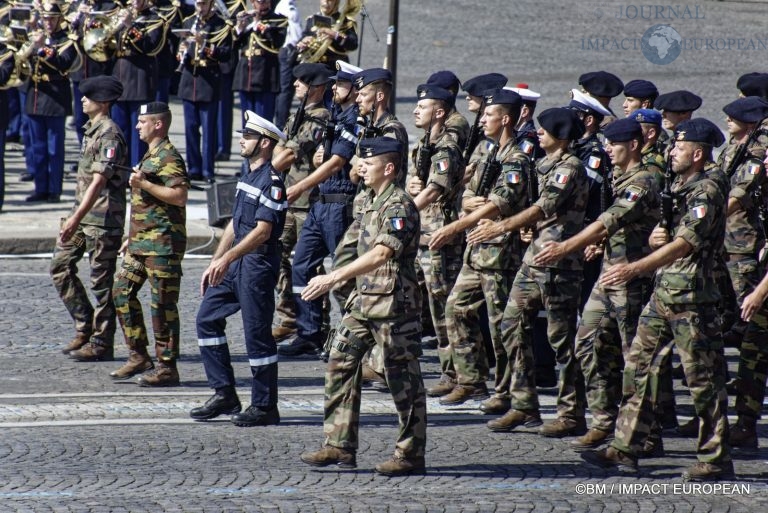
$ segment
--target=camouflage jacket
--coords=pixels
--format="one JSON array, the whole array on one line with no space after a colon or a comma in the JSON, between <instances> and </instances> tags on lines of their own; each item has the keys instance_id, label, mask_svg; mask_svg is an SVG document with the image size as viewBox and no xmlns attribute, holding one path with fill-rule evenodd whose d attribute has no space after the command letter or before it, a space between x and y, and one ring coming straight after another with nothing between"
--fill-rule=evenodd
<instances>
[{"instance_id":1,"label":"camouflage jacket","mask_svg":"<svg viewBox=\"0 0 768 513\"><path fill-rule=\"evenodd\" d=\"M402 122L400 122L394 114L388 112L376 121L375 126L377 132L376 136L392 137L399 141L403 146L403 150L401 154L401 164L396 183L400 188L404 188L406 181L408 165L408 149L409 143L407 130Z\"/></svg>"},{"instance_id":2,"label":"camouflage jacket","mask_svg":"<svg viewBox=\"0 0 768 513\"><path fill-rule=\"evenodd\" d=\"M655 170L644 165L640 164L626 172L614 177L613 190L613 203L598 219L608 231L608 238L605 247L602 269L603 273L617 264L634 262L652 253L647 240L654 227L659 220L661 207L660 192ZM624 284L616 288L625 288Z\"/></svg>"},{"instance_id":3,"label":"camouflage jacket","mask_svg":"<svg viewBox=\"0 0 768 513\"><path fill-rule=\"evenodd\" d=\"M78 165L74 212L82 202L85 194L92 182L95 174L102 174L106 180L106 184L90 211L82 218L82 224L122 230L125 224L126 198L125 190L129 173L127 169L121 169L111 165L128 166L128 150L123 134L115 122L106 116L95 123L86 122L80 157Z\"/></svg>"},{"instance_id":4,"label":"camouflage jacket","mask_svg":"<svg viewBox=\"0 0 768 513\"><path fill-rule=\"evenodd\" d=\"M128 252L137 255L182 255L186 249L186 209L164 202L144 190L133 188L131 196L131 210ZM156 146L150 148L138 164L139 170L143 172L149 181L168 187L190 187L184 160L167 137Z\"/></svg>"},{"instance_id":5,"label":"camouflage jacket","mask_svg":"<svg viewBox=\"0 0 768 513\"><path fill-rule=\"evenodd\" d=\"M362 219L354 223L360 223L360 236L357 248L357 255L361 256L377 245L381 244L393 250L393 256L377 269L356 277L356 287L347 301L346 308L354 317L362 319L408 319L418 315L421 310L421 301L414 264L418 251L420 224L419 212L407 193L391 183L378 197L371 190L367 193Z\"/></svg>"},{"instance_id":6,"label":"camouflage jacket","mask_svg":"<svg viewBox=\"0 0 768 513\"><path fill-rule=\"evenodd\" d=\"M431 157L430 171L424 187L434 184L441 190L441 195L433 202L425 207L422 212L421 229L422 235L429 235L436 230L456 220L458 216L456 205L456 199L460 191L464 170L464 166L461 149L445 129L436 142ZM416 162L420 148L424 143L424 136L412 153L412 174L416 173ZM422 245L428 244L428 239L422 240Z\"/></svg>"},{"instance_id":7,"label":"camouflage jacket","mask_svg":"<svg viewBox=\"0 0 768 513\"><path fill-rule=\"evenodd\" d=\"M500 149L497 155L497 160L502 163L502 169L490 193L487 198L501 211L498 219L512 216L525 209L529 205L528 190L528 181L532 171L531 159L517 145L514 139ZM478 244L469 244L465 250L464 262L476 269L514 271L521 266L523 252L518 230ZM485 165L484 160L478 166L464 193L463 198L475 197ZM483 159L488 159L487 151Z\"/></svg>"},{"instance_id":8,"label":"camouflage jacket","mask_svg":"<svg viewBox=\"0 0 768 513\"><path fill-rule=\"evenodd\" d=\"M466 118L454 108L445 120L445 130L454 140L460 149L460 153L463 157L463 150L467 142L471 128Z\"/></svg>"},{"instance_id":9,"label":"camouflage jacket","mask_svg":"<svg viewBox=\"0 0 768 513\"><path fill-rule=\"evenodd\" d=\"M330 112L321 104L316 104L305 108L304 118L298 129L295 137L291 137L288 141L278 143L278 147L285 147L294 152L296 158L284 179L286 187L290 187L307 177L315 168L312 162L314 153L322 143L325 125L330 116ZM316 187L300 196L290 207L291 209L308 210L319 194ZM292 113L288 119L285 127L292 127L297 113Z\"/></svg>"},{"instance_id":10,"label":"camouflage jacket","mask_svg":"<svg viewBox=\"0 0 768 513\"><path fill-rule=\"evenodd\" d=\"M730 172L730 189L728 197L736 199L742 207L727 217L724 245L726 252L730 254L748 254L757 257L757 253L763 248L765 241L761 221L758 216L758 206L755 201L754 194L757 188L765 189L766 180L763 160L765 156L765 149L768 144L768 135L761 134L735 169L731 169L732 161L740 146L737 142L731 140L728 145L720 154L718 161L719 168L725 172Z\"/></svg>"},{"instance_id":11,"label":"camouflage jacket","mask_svg":"<svg viewBox=\"0 0 768 513\"><path fill-rule=\"evenodd\" d=\"M571 153L559 151L554 154L546 157L538 162L536 167L538 181L539 199L533 204L544 212L544 219L536 223L534 239L527 249L523 261L528 265L534 268L533 259L541 250L543 244L548 241L561 242L582 231L589 194L589 186L585 168L580 159ZM583 264L582 253L573 252L550 267L565 270L581 270Z\"/></svg>"},{"instance_id":12,"label":"camouflage jacket","mask_svg":"<svg viewBox=\"0 0 768 513\"><path fill-rule=\"evenodd\" d=\"M655 145L651 145L643 148L641 152L641 162L646 169L655 174L660 190L663 186L666 169L667 162L664 158L664 155L658 151Z\"/></svg>"},{"instance_id":13,"label":"camouflage jacket","mask_svg":"<svg viewBox=\"0 0 768 513\"><path fill-rule=\"evenodd\" d=\"M677 197L677 207L674 212L673 228L670 234L671 238L682 238L693 247L691 253L657 270L655 294L660 301L669 304L711 304L719 302L720 294L717 284L712 275L714 265L723 242L725 225L725 198L719 186L703 172L696 174L683 184L678 177L672 188Z\"/></svg>"}]
</instances>

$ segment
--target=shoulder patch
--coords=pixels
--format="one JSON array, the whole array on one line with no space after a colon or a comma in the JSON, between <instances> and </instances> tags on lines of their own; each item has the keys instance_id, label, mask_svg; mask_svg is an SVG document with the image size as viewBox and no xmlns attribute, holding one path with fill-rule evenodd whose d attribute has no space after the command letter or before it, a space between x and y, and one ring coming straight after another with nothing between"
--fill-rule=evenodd
<instances>
[{"instance_id":1,"label":"shoulder patch","mask_svg":"<svg viewBox=\"0 0 768 513\"><path fill-rule=\"evenodd\" d=\"M597 169L600 167L601 163L601 158L598 156L593 155L589 157L588 163L588 167L589 167L593 169Z\"/></svg>"},{"instance_id":2,"label":"shoulder patch","mask_svg":"<svg viewBox=\"0 0 768 513\"><path fill-rule=\"evenodd\" d=\"M748 164L747 172L752 175L757 175L759 174L761 169L761 165L759 162L753 161Z\"/></svg>"},{"instance_id":3,"label":"shoulder patch","mask_svg":"<svg viewBox=\"0 0 768 513\"><path fill-rule=\"evenodd\" d=\"M629 185L624 193L624 199L630 202L636 202L640 197L644 195L646 191L642 188L634 185Z\"/></svg>"},{"instance_id":4,"label":"shoulder patch","mask_svg":"<svg viewBox=\"0 0 768 513\"><path fill-rule=\"evenodd\" d=\"M519 171L515 170L511 170L506 173L506 182L511 185L518 184L522 181L521 173Z\"/></svg>"},{"instance_id":5,"label":"shoulder patch","mask_svg":"<svg viewBox=\"0 0 768 513\"><path fill-rule=\"evenodd\" d=\"M528 155L532 155L535 148L533 143L531 141L525 140L521 143L520 148L521 150Z\"/></svg>"},{"instance_id":6,"label":"shoulder patch","mask_svg":"<svg viewBox=\"0 0 768 513\"><path fill-rule=\"evenodd\" d=\"M103 154L104 158L108 159L112 159L116 157L116 147L114 146L109 146L104 149Z\"/></svg>"},{"instance_id":7,"label":"shoulder patch","mask_svg":"<svg viewBox=\"0 0 768 513\"><path fill-rule=\"evenodd\" d=\"M705 217L707 212L707 208L706 205L698 205L700 206L693 207L691 210L692 215L697 219L701 219Z\"/></svg>"},{"instance_id":8,"label":"shoulder patch","mask_svg":"<svg viewBox=\"0 0 768 513\"><path fill-rule=\"evenodd\" d=\"M282 188L276 186L272 186L270 190L270 195L273 200L278 201L282 201L283 197L283 192Z\"/></svg>"},{"instance_id":9,"label":"shoulder patch","mask_svg":"<svg viewBox=\"0 0 768 513\"><path fill-rule=\"evenodd\" d=\"M392 228L397 231L403 230L405 227L405 219L402 217L394 217L390 219L390 220Z\"/></svg>"},{"instance_id":10,"label":"shoulder patch","mask_svg":"<svg viewBox=\"0 0 768 513\"><path fill-rule=\"evenodd\" d=\"M439 159L436 163L437 168L440 173L444 173L448 171L450 164L447 158Z\"/></svg>"},{"instance_id":11,"label":"shoulder patch","mask_svg":"<svg viewBox=\"0 0 768 513\"><path fill-rule=\"evenodd\" d=\"M563 185L567 183L570 177L570 170L566 170L568 171L560 171L555 173L555 175L554 179L556 183Z\"/></svg>"}]
</instances>

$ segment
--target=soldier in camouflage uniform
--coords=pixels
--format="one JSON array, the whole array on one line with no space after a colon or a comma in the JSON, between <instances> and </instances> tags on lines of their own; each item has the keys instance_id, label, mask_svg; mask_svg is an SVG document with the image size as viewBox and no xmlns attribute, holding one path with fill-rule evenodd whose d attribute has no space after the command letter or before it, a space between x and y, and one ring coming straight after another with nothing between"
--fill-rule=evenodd
<instances>
[{"instance_id":1,"label":"soldier in camouflage uniform","mask_svg":"<svg viewBox=\"0 0 768 513\"><path fill-rule=\"evenodd\" d=\"M314 170L313 155L321 143L326 122L330 117L330 112L323 106L323 96L330 78L330 71L324 64L300 64L294 68L296 94L301 103L300 111L295 112L288 120L288 141L279 141L273 159L273 164L279 172L289 171L285 177L285 186L289 187L307 177ZM278 342L296 333L296 307L293 299L292 282L291 254L296 244L310 207L317 198L317 189L310 189L292 203L286 214L285 226L281 237L282 251L280 270L277 287L277 300L276 311L279 325L273 329L273 336Z\"/></svg>"},{"instance_id":2,"label":"soldier in camouflage uniform","mask_svg":"<svg viewBox=\"0 0 768 513\"><path fill-rule=\"evenodd\" d=\"M76 336L62 351L78 361L112 360L115 329L115 309L111 294L118 252L122 239L126 207L125 190L127 179L127 146L121 131L109 116L110 105L122 94L122 84L114 78L101 76L82 81L80 86L83 93L83 108L89 119L85 126L85 135L78 167L76 201L71 213L63 222L50 268L54 284L75 323ZM77 264L87 250L90 254L91 289L96 300L95 308L90 302L87 291L77 275Z\"/></svg>"},{"instance_id":3,"label":"soldier in camouflage uniform","mask_svg":"<svg viewBox=\"0 0 768 513\"><path fill-rule=\"evenodd\" d=\"M147 349L149 343L138 295L145 281L149 279L151 290L150 306L158 365L151 371L139 377L137 383L141 386L175 386L180 382L176 364L180 347L180 322L177 305L182 271L181 263L186 247L186 206L189 184L184 161L168 137L172 114L166 104L159 101L140 106L137 128L139 137L149 145L149 149L129 178L131 189L131 212L128 238L121 249L125 254L113 291L116 309L129 351L128 362L110 374L116 380L127 379L153 366Z\"/></svg>"},{"instance_id":4,"label":"soldier in camouflage uniform","mask_svg":"<svg viewBox=\"0 0 768 513\"><path fill-rule=\"evenodd\" d=\"M533 261L538 265L552 264L566 255L606 240L601 273L605 273L614 265L633 262L649 254L648 236L659 219L660 209L660 193L655 173L641 163L642 130L638 122L629 117L609 124L604 130L607 151L614 171L612 204L591 224L578 234L564 242L548 242ZM650 295L652 275L648 273L636 277L628 283L612 287L596 283L582 313L575 344L576 356L585 380L588 403L593 418L592 427L585 435L570 443L576 449L595 447L604 442L613 432L621 398L623 359L635 335L639 316Z\"/></svg>"},{"instance_id":5,"label":"soldier in camouflage uniform","mask_svg":"<svg viewBox=\"0 0 768 513\"><path fill-rule=\"evenodd\" d=\"M535 226L535 235L524 256L522 265L515 278L502 320L501 335L507 353L510 383L511 410L500 418L489 422L487 427L494 431L510 431L521 425L532 427L541 424L534 368L532 327L539 310L543 308L547 314L547 334L560 368L559 386L557 403L558 419L543 428L541 433L549 436L582 435L586 430L583 382L576 380L577 363L573 351L581 283L582 259L580 254L569 255L557 263L544 267L536 266L533 259L547 241L564 241L582 230L588 195L588 181L585 169L578 157L566 151L570 143L584 134L585 127L576 112L568 108L547 109L538 116L540 144L547 154L537 167L539 197L529 208L500 222L482 220L475 231L466 238L471 245L526 227Z\"/></svg>"},{"instance_id":6,"label":"soldier in camouflage uniform","mask_svg":"<svg viewBox=\"0 0 768 513\"><path fill-rule=\"evenodd\" d=\"M660 134L665 134L661 127L662 120L659 112L653 109L636 109L628 118L639 122L643 133L643 146L641 152L641 163L649 170L656 174L659 188L663 187L665 173L667 164L663 154L657 150L657 144Z\"/></svg>"},{"instance_id":7,"label":"soldier in camouflage uniform","mask_svg":"<svg viewBox=\"0 0 768 513\"><path fill-rule=\"evenodd\" d=\"M406 192L395 185L402 145L394 138L365 139L360 147L362 159L362 177L369 189L361 218L353 222L361 224L357 260L326 275L313 278L304 290L303 295L308 300L326 293L332 286L354 278L356 286L346 305L346 313L332 343L325 381L325 396L324 445L319 451L302 453L301 461L316 466L335 465L348 468L356 466L361 394L361 362L367 350L375 345L380 346L384 356L386 380L391 390L399 418L399 430L394 457L376 466L377 473L392 476L424 471L427 421L426 402L418 357L421 353L419 313L420 297L413 263L417 255L420 233L418 210Z\"/></svg>"},{"instance_id":8,"label":"soldier in camouflage uniform","mask_svg":"<svg viewBox=\"0 0 768 513\"><path fill-rule=\"evenodd\" d=\"M418 87L418 102L414 112L416 127L427 131L413 151L413 166L408 183L408 191L413 197L417 208L422 212L421 235L419 246L418 266L424 274L430 312L437 339L441 371L448 379L455 377L447 331L445 310L447 298L461 267L463 240L462 235L436 252L428 247L433 232L457 219L456 199L462 186L464 168L461 150L444 125L451 98L451 91L425 84Z\"/></svg>"},{"instance_id":9,"label":"soldier in camouflage uniform","mask_svg":"<svg viewBox=\"0 0 768 513\"><path fill-rule=\"evenodd\" d=\"M444 124L446 132L452 137L460 148L465 149L470 130L470 125L466 119L455 107L455 102L461 83L454 73L450 71L439 71L432 74L427 80L426 85L433 86L448 90L451 94L451 98L447 103L447 110Z\"/></svg>"},{"instance_id":10,"label":"soldier in camouflage uniform","mask_svg":"<svg viewBox=\"0 0 768 513\"><path fill-rule=\"evenodd\" d=\"M509 408L509 372L506 353L500 335L501 320L515 274L521 265L522 253L519 232L513 232L486 242L468 245L465 251L462 268L448 298L446 312L448 334L458 384L439 401L445 405L459 405L469 399L487 396L486 380L489 376L489 365L480 325L487 320L480 315L481 306L486 305L488 314L487 319L496 358L494 397L481 404L481 410L487 413L505 413ZM529 202L528 180L532 170L530 158L517 146L514 128L523 101L517 93L503 89L486 90L484 114L481 121L485 136L491 141L492 149L478 168L463 195L466 216L432 233L430 250L438 250L466 230L474 227L480 219L498 219L511 216L525 209Z\"/></svg>"},{"instance_id":11,"label":"soldier in camouflage uniform","mask_svg":"<svg viewBox=\"0 0 768 513\"><path fill-rule=\"evenodd\" d=\"M642 450L654 419L651 378L671 355L672 344L678 349L693 400L700 429L696 450L698 461L683 474L685 480L709 480L733 478L733 469L728 442L727 397L725 390L723 345L717 308L720 293L712 275L715 253L723 241L726 215L725 198L719 186L706 176L705 165L711 158L712 148L722 144L723 138L718 126L700 117L680 124L677 129L675 146L671 153L673 171L678 175L672 187L678 199L669 233L666 228L656 227L649 240L653 253L635 262L616 265L602 275L601 285L614 286L658 269L655 289L639 320L637 333L627 357L624 380L631 383L622 403L612 444L606 449L585 452L582 456L588 463L604 468L637 473L637 453Z\"/></svg>"},{"instance_id":12,"label":"soldier in camouflage uniform","mask_svg":"<svg viewBox=\"0 0 768 513\"><path fill-rule=\"evenodd\" d=\"M759 208L765 208L762 192L765 188L765 168L763 163L768 145L768 132L757 124L764 121L768 115L768 102L760 98L753 96L739 99L726 105L723 110L727 115L727 125L731 140L719 157L718 164L730 179L730 186L724 245L727 259L727 266L736 299L741 310L745 298L755 290L765 272L765 268L760 262L759 253L766 243L764 229L759 214ZM766 369L768 362L768 353L765 342L768 338L768 324L764 316L758 315L749 323L739 320L731 326L731 335L741 339L738 376L735 382L736 393L736 408L739 418L731 433L730 441L732 446L750 449L757 449L756 422L760 416L765 395ZM742 147L749 142L749 148Z\"/></svg>"}]
</instances>

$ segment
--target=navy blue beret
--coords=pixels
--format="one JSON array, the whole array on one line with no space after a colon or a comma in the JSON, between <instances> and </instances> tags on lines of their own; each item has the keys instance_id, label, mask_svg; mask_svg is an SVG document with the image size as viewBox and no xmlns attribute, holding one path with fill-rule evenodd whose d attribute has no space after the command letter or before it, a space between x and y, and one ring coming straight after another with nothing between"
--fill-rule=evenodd
<instances>
[{"instance_id":1,"label":"navy blue beret","mask_svg":"<svg viewBox=\"0 0 768 513\"><path fill-rule=\"evenodd\" d=\"M674 140L681 141L697 142L716 147L720 146L726 141L720 129L715 124L708 120L703 118L695 118L681 122L676 128Z\"/></svg>"},{"instance_id":2,"label":"navy blue beret","mask_svg":"<svg viewBox=\"0 0 768 513\"><path fill-rule=\"evenodd\" d=\"M360 89L372 83L382 81L390 83L392 82L392 76L391 71L383 68L370 68L372 69L367 69L360 72L355 75L352 80L356 89Z\"/></svg>"},{"instance_id":3,"label":"navy blue beret","mask_svg":"<svg viewBox=\"0 0 768 513\"><path fill-rule=\"evenodd\" d=\"M492 89L485 92L485 102L486 106L495 105L509 105L513 107L520 107L522 104L522 98L518 93L505 89L499 88L497 89Z\"/></svg>"},{"instance_id":4,"label":"navy blue beret","mask_svg":"<svg viewBox=\"0 0 768 513\"><path fill-rule=\"evenodd\" d=\"M366 138L361 140L359 147L361 157L366 158L388 153L401 153L403 149L403 146L401 142L394 138L388 137L376 137L374 138Z\"/></svg>"},{"instance_id":5,"label":"navy blue beret","mask_svg":"<svg viewBox=\"0 0 768 513\"><path fill-rule=\"evenodd\" d=\"M686 90L679 90L660 95L654 102L654 108L658 110L665 110L675 112L684 112L693 111L699 108L702 103L702 99L698 96Z\"/></svg>"},{"instance_id":6,"label":"navy blue beret","mask_svg":"<svg viewBox=\"0 0 768 513\"><path fill-rule=\"evenodd\" d=\"M622 93L624 86L623 82L615 75L604 71L597 71L595 72L589 72L581 75L578 82L586 91L595 96L608 97L615 97Z\"/></svg>"},{"instance_id":7,"label":"navy blue beret","mask_svg":"<svg viewBox=\"0 0 768 513\"><path fill-rule=\"evenodd\" d=\"M662 118L660 112L656 110L652 109L637 109L630 114L629 117L640 123L645 123L654 124L661 127L662 122Z\"/></svg>"},{"instance_id":8,"label":"navy blue beret","mask_svg":"<svg viewBox=\"0 0 768 513\"><path fill-rule=\"evenodd\" d=\"M444 89L454 90L458 91L461 85L459 80L453 72L444 70L433 73L428 79L426 83L428 85L432 85L440 87Z\"/></svg>"},{"instance_id":9,"label":"navy blue beret","mask_svg":"<svg viewBox=\"0 0 768 513\"><path fill-rule=\"evenodd\" d=\"M508 80L504 75L497 73L489 73L474 77L466 81L462 85L462 89L470 95L480 97L485 95L487 91L494 89L500 89L505 86Z\"/></svg>"},{"instance_id":10,"label":"navy blue beret","mask_svg":"<svg viewBox=\"0 0 768 513\"><path fill-rule=\"evenodd\" d=\"M422 84L417 89L417 100L429 99L438 100L450 103L455 98L452 92L446 89L434 85Z\"/></svg>"},{"instance_id":11,"label":"navy blue beret","mask_svg":"<svg viewBox=\"0 0 768 513\"><path fill-rule=\"evenodd\" d=\"M765 119L768 115L768 102L763 98L756 96L747 96L749 97L740 98L726 105L723 110L729 117L735 120L746 123L754 123Z\"/></svg>"},{"instance_id":12,"label":"navy blue beret","mask_svg":"<svg viewBox=\"0 0 768 513\"><path fill-rule=\"evenodd\" d=\"M607 125L603 130L603 134L606 139L612 142L624 142L639 138L642 138L642 129L639 122L634 119L628 118L624 118L615 121Z\"/></svg>"},{"instance_id":13,"label":"navy blue beret","mask_svg":"<svg viewBox=\"0 0 768 513\"><path fill-rule=\"evenodd\" d=\"M551 108L544 111L536 117L540 126L555 138L563 140L576 140L583 136L586 129L578 115L574 110L564 107Z\"/></svg>"},{"instance_id":14,"label":"navy blue beret","mask_svg":"<svg viewBox=\"0 0 768 513\"><path fill-rule=\"evenodd\" d=\"M93 77L87 78L81 81L79 87L82 95L93 101L100 102L112 102L116 100L122 95L123 89L122 83L115 77L108 75L101 75Z\"/></svg>"},{"instance_id":15,"label":"navy blue beret","mask_svg":"<svg viewBox=\"0 0 768 513\"><path fill-rule=\"evenodd\" d=\"M300 63L293 70L294 77L310 86L314 86L326 84L331 81L331 76L334 72L324 64L318 63Z\"/></svg>"},{"instance_id":16,"label":"navy blue beret","mask_svg":"<svg viewBox=\"0 0 768 513\"><path fill-rule=\"evenodd\" d=\"M628 97L639 98L654 98L658 96L659 92L655 85L651 82L646 80L632 80L625 85L624 90L624 95Z\"/></svg>"},{"instance_id":17,"label":"navy blue beret","mask_svg":"<svg viewBox=\"0 0 768 513\"><path fill-rule=\"evenodd\" d=\"M763 98L768 98L768 73L759 73L755 72L745 74L740 77L737 82L737 87L744 96L759 96Z\"/></svg>"}]
</instances>

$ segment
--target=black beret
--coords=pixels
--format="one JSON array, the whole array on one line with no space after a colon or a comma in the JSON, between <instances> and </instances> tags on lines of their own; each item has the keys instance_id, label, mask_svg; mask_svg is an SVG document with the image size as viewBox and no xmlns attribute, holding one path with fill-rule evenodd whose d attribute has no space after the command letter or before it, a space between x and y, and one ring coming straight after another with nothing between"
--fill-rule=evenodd
<instances>
[{"instance_id":1,"label":"black beret","mask_svg":"<svg viewBox=\"0 0 768 513\"><path fill-rule=\"evenodd\" d=\"M116 100L122 95L123 89L122 83L115 77L108 75L101 75L84 79L80 83L79 88L82 94L90 100L98 102L112 102Z\"/></svg>"},{"instance_id":2,"label":"black beret","mask_svg":"<svg viewBox=\"0 0 768 513\"><path fill-rule=\"evenodd\" d=\"M500 88L486 91L485 102L486 106L495 105L509 105L513 107L520 107L522 104L522 97L516 92Z\"/></svg>"},{"instance_id":3,"label":"black beret","mask_svg":"<svg viewBox=\"0 0 768 513\"><path fill-rule=\"evenodd\" d=\"M417 101L419 100L428 99L439 100L450 103L455 98L452 92L446 89L434 85L422 84L417 89Z\"/></svg>"},{"instance_id":4,"label":"black beret","mask_svg":"<svg viewBox=\"0 0 768 513\"><path fill-rule=\"evenodd\" d=\"M161 102L152 102L145 104L141 105L139 111L139 115L163 114L170 111L168 104Z\"/></svg>"},{"instance_id":5,"label":"black beret","mask_svg":"<svg viewBox=\"0 0 768 513\"><path fill-rule=\"evenodd\" d=\"M310 86L324 85L330 82L333 71L324 64L318 63L300 63L293 70L294 77Z\"/></svg>"},{"instance_id":6,"label":"black beret","mask_svg":"<svg viewBox=\"0 0 768 513\"><path fill-rule=\"evenodd\" d=\"M608 97L612 98L621 94L624 88L623 82L616 76L610 73L603 71L587 72L580 76L578 82L586 91L595 96Z\"/></svg>"},{"instance_id":7,"label":"black beret","mask_svg":"<svg viewBox=\"0 0 768 513\"><path fill-rule=\"evenodd\" d=\"M744 96L759 96L763 98L768 98L768 73L759 73L755 72L745 74L740 77L737 82L737 87Z\"/></svg>"},{"instance_id":8,"label":"black beret","mask_svg":"<svg viewBox=\"0 0 768 513\"><path fill-rule=\"evenodd\" d=\"M383 68L370 68L372 69L367 69L360 72L355 75L352 80L355 88L359 90L372 83L381 81L389 83L392 83L392 76L391 71Z\"/></svg>"},{"instance_id":9,"label":"black beret","mask_svg":"<svg viewBox=\"0 0 768 513\"><path fill-rule=\"evenodd\" d=\"M658 96L659 92L655 85L651 82L646 80L632 80L625 85L624 90L624 95L628 97L639 98L654 98Z\"/></svg>"},{"instance_id":10,"label":"black beret","mask_svg":"<svg viewBox=\"0 0 768 513\"><path fill-rule=\"evenodd\" d=\"M768 102L763 98L756 96L749 96L735 100L727 105L722 109L729 117L735 120L746 123L754 123L765 119L768 115Z\"/></svg>"},{"instance_id":11,"label":"black beret","mask_svg":"<svg viewBox=\"0 0 768 513\"><path fill-rule=\"evenodd\" d=\"M658 110L665 110L673 112L683 112L694 111L700 107L702 103L702 99L698 96L686 90L679 90L660 95L654 102L654 108Z\"/></svg>"},{"instance_id":12,"label":"black beret","mask_svg":"<svg viewBox=\"0 0 768 513\"><path fill-rule=\"evenodd\" d=\"M708 120L703 118L694 118L682 122L676 127L674 137L675 141L686 141L703 143L714 147L718 147L726 141L720 129L715 124Z\"/></svg>"},{"instance_id":13,"label":"black beret","mask_svg":"<svg viewBox=\"0 0 768 513\"><path fill-rule=\"evenodd\" d=\"M361 157L366 158L388 153L401 153L403 149L403 144L396 139L389 137L362 138L359 147Z\"/></svg>"},{"instance_id":14,"label":"black beret","mask_svg":"<svg viewBox=\"0 0 768 513\"><path fill-rule=\"evenodd\" d=\"M624 142L639 138L642 138L642 129L639 122L630 118L624 118L615 121L607 125L603 130L603 134L606 139L612 142Z\"/></svg>"},{"instance_id":15,"label":"black beret","mask_svg":"<svg viewBox=\"0 0 768 513\"><path fill-rule=\"evenodd\" d=\"M489 73L474 77L466 81L462 85L462 89L470 95L480 97L485 95L487 90L499 89L505 86L508 80L504 75L497 73Z\"/></svg>"},{"instance_id":16,"label":"black beret","mask_svg":"<svg viewBox=\"0 0 768 513\"><path fill-rule=\"evenodd\" d=\"M460 81L454 73L450 71L439 71L431 74L426 83L428 85L432 85L440 87L444 89L454 90L454 88L457 92L461 85Z\"/></svg>"},{"instance_id":17,"label":"black beret","mask_svg":"<svg viewBox=\"0 0 768 513\"><path fill-rule=\"evenodd\" d=\"M583 136L586 129L578 115L574 110L564 107L551 108L544 111L536 117L540 126L555 138L563 140L576 140Z\"/></svg>"}]
</instances>

